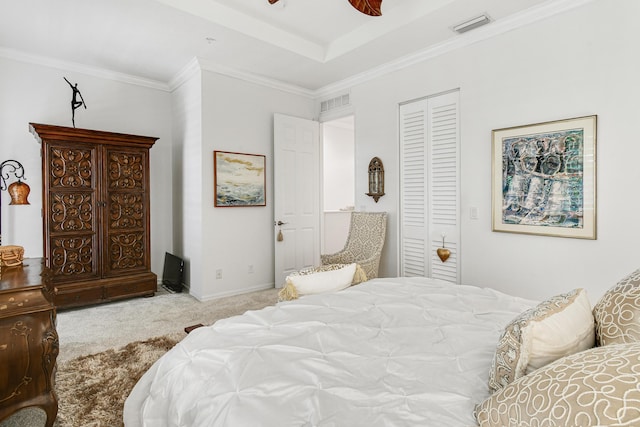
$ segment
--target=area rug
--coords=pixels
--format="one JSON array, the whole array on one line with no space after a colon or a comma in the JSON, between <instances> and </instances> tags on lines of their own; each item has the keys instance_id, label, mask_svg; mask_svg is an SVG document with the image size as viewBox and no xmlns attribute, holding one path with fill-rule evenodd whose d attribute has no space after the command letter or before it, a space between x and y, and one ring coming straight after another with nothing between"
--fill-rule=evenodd
<instances>
[{"instance_id":1,"label":"area rug","mask_svg":"<svg viewBox=\"0 0 640 427\"><path fill-rule=\"evenodd\" d=\"M122 416L124 403L135 384L154 362L169 350L178 342L180 337L173 335L168 335L131 343L119 349L111 349L100 353L76 358L59 365L56 377L56 389L58 394L59 406L57 425L64 427L116 427L123 426Z\"/></svg>"}]
</instances>

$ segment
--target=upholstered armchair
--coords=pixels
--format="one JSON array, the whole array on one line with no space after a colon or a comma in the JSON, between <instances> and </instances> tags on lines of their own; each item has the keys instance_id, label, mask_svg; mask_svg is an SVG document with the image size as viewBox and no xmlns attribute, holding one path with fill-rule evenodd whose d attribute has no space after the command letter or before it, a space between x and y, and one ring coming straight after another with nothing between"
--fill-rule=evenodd
<instances>
[{"instance_id":1,"label":"upholstered armchair","mask_svg":"<svg viewBox=\"0 0 640 427\"><path fill-rule=\"evenodd\" d=\"M345 246L341 251L333 254L325 254L321 255L321 259L322 265L333 264L341 264L358 263L365 273L368 279L378 278L379 263L382 249L385 241L387 212L352 212L351 216L349 232Z\"/></svg>"}]
</instances>

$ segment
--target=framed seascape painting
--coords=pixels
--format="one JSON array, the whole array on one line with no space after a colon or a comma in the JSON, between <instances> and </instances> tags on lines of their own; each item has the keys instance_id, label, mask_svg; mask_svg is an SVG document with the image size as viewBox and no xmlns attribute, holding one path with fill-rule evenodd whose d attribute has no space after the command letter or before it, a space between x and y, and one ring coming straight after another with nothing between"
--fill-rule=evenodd
<instances>
[{"instance_id":1,"label":"framed seascape painting","mask_svg":"<svg viewBox=\"0 0 640 427\"><path fill-rule=\"evenodd\" d=\"M221 207L266 206L266 178L265 174L266 160L264 155L247 154L221 151L214 151L214 206Z\"/></svg>"},{"instance_id":2,"label":"framed seascape painting","mask_svg":"<svg viewBox=\"0 0 640 427\"><path fill-rule=\"evenodd\" d=\"M596 129L597 115L502 129L492 130L492 231L520 233L573 238L596 239Z\"/></svg>"}]
</instances>

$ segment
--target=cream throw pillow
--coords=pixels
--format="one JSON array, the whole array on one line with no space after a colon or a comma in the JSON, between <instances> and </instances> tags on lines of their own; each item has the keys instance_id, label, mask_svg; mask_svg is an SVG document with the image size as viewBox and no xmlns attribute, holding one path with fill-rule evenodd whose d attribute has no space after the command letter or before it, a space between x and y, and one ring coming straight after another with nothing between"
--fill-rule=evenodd
<instances>
[{"instance_id":1,"label":"cream throw pillow","mask_svg":"<svg viewBox=\"0 0 640 427\"><path fill-rule=\"evenodd\" d=\"M498 343L489 376L489 389L494 392L523 376L536 370L561 357L593 347L595 342L594 322L590 304L585 290L581 288L551 298L526 311L513 320L505 329Z\"/></svg>"},{"instance_id":2,"label":"cream throw pillow","mask_svg":"<svg viewBox=\"0 0 640 427\"><path fill-rule=\"evenodd\" d=\"M593 312L596 324L596 338L598 346L621 343L640 342L640 268L621 280L612 288L607 291L594 307Z\"/></svg>"},{"instance_id":3,"label":"cream throw pillow","mask_svg":"<svg viewBox=\"0 0 640 427\"><path fill-rule=\"evenodd\" d=\"M594 348L562 358L510 384L476 407L475 414L480 427L511 426L525 427L582 426L635 427L640 426L640 343L632 343Z\"/></svg>"},{"instance_id":4,"label":"cream throw pillow","mask_svg":"<svg viewBox=\"0 0 640 427\"><path fill-rule=\"evenodd\" d=\"M352 285L356 285L367 280L367 276L358 264L354 263L352 264L330 264L304 269L287 276L285 285L278 294L278 301L290 301L296 299L301 295L308 295L339 291Z\"/></svg>"},{"instance_id":5,"label":"cream throw pillow","mask_svg":"<svg viewBox=\"0 0 640 427\"><path fill-rule=\"evenodd\" d=\"M303 274L291 275L286 279L290 280L295 287L299 295L305 295L321 293L338 291L350 286L352 282L356 268L356 264L352 263L335 270L316 272L312 274Z\"/></svg>"}]
</instances>

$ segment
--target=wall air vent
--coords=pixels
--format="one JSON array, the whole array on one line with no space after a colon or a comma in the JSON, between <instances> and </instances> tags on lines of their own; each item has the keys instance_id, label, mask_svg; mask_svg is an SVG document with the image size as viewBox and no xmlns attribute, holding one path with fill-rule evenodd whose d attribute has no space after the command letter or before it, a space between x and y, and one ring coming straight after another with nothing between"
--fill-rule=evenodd
<instances>
[{"instance_id":1,"label":"wall air vent","mask_svg":"<svg viewBox=\"0 0 640 427\"><path fill-rule=\"evenodd\" d=\"M461 34L471 30L487 24L491 22L491 18L486 14L482 14L452 27L451 26L452 30L456 32Z\"/></svg>"},{"instance_id":2,"label":"wall air vent","mask_svg":"<svg viewBox=\"0 0 640 427\"><path fill-rule=\"evenodd\" d=\"M321 107L320 112L325 113L338 108L344 107L350 105L350 95L347 93L321 102Z\"/></svg>"}]
</instances>

